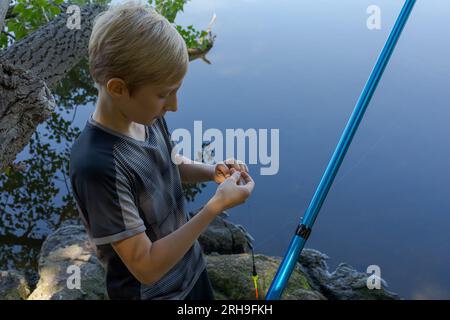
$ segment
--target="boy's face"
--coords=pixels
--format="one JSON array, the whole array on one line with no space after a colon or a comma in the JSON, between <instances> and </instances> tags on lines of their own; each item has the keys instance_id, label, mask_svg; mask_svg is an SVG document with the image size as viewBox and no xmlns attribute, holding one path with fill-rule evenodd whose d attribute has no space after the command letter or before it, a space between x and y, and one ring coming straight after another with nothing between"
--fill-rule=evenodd
<instances>
[{"instance_id":1,"label":"boy's face","mask_svg":"<svg viewBox=\"0 0 450 320\"><path fill-rule=\"evenodd\" d=\"M122 87L121 91L112 84L111 89L108 85L108 90L111 96L115 98L118 107L122 115L126 117L128 120L145 125L150 125L154 123L158 117L162 117L168 111L176 112L178 107L177 102L177 91L182 84L183 79L176 83L169 85L164 85L144 84L134 89L131 96L124 82L119 78ZM111 95L111 91L116 93Z\"/></svg>"}]
</instances>

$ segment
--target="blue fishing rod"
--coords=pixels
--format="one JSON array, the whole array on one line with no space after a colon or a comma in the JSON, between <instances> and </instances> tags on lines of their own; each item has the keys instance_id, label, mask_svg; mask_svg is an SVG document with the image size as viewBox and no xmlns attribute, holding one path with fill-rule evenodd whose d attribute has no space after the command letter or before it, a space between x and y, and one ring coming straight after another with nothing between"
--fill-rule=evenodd
<instances>
[{"instance_id":1,"label":"blue fishing rod","mask_svg":"<svg viewBox=\"0 0 450 320\"><path fill-rule=\"evenodd\" d=\"M266 296L266 300L276 300L280 298L308 238L311 232L314 223L336 175L360 123L385 69L416 1L414 0L406 0L406 1L388 38L384 47L379 56L375 66L359 98L352 114L346 126L319 184L303 218L297 228L286 253L279 267Z\"/></svg>"}]
</instances>

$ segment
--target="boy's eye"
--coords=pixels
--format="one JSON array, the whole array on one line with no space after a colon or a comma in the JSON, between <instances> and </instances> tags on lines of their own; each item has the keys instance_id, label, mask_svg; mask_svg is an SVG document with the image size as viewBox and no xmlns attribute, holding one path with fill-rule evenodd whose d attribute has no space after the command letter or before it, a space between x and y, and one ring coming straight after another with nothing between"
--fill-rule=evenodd
<instances>
[{"instance_id":1,"label":"boy's eye","mask_svg":"<svg viewBox=\"0 0 450 320\"><path fill-rule=\"evenodd\" d=\"M173 90L167 93L158 95L160 99L161 98L162 99L167 98L173 93L177 91L177 89L175 90Z\"/></svg>"}]
</instances>

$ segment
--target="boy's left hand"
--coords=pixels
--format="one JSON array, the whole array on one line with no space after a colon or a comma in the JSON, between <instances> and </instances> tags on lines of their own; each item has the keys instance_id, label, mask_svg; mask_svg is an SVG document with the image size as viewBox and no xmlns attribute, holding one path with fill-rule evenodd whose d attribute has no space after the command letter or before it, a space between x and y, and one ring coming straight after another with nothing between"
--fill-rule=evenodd
<instances>
[{"instance_id":1,"label":"boy's left hand","mask_svg":"<svg viewBox=\"0 0 450 320\"><path fill-rule=\"evenodd\" d=\"M248 173L248 168L246 164L242 161L233 159L232 158L216 164L214 170L214 181L219 184L232 175L231 169L234 169L240 172L244 171Z\"/></svg>"}]
</instances>

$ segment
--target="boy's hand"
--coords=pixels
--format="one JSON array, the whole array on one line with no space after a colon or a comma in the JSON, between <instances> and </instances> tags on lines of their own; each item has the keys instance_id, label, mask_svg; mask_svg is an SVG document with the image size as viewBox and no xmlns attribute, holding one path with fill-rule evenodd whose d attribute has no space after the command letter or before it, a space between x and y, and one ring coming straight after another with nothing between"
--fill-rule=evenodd
<instances>
[{"instance_id":1,"label":"boy's hand","mask_svg":"<svg viewBox=\"0 0 450 320\"><path fill-rule=\"evenodd\" d=\"M210 206L214 207L215 211L218 213L243 203L249 197L253 190L255 184L252 178L247 172L243 171L241 172L237 171L233 168L230 169L231 176L223 181L219 186L215 194L211 199L209 203ZM240 179L244 182L242 184L238 184Z\"/></svg>"},{"instance_id":2,"label":"boy's hand","mask_svg":"<svg viewBox=\"0 0 450 320\"><path fill-rule=\"evenodd\" d=\"M231 176L231 169L234 169L240 172L244 172L248 173L248 168L243 161L232 159L228 159L223 162L221 162L215 165L214 172L214 176L213 180L217 183L220 184L224 182L225 180Z\"/></svg>"}]
</instances>

